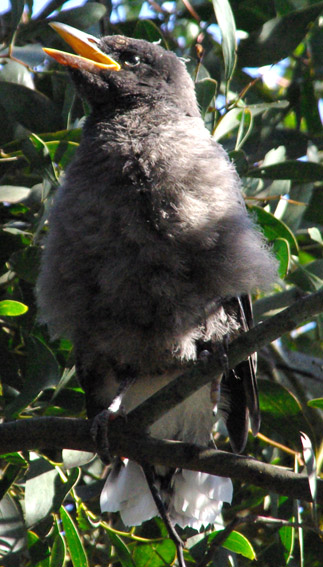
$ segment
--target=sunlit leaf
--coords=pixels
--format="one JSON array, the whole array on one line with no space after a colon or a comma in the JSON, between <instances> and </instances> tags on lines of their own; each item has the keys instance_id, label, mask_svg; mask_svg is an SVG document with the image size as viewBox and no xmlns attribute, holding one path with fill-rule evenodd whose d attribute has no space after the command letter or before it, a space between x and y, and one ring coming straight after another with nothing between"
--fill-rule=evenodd
<instances>
[{"instance_id":1,"label":"sunlit leaf","mask_svg":"<svg viewBox=\"0 0 323 567\"><path fill-rule=\"evenodd\" d=\"M297 254L298 250L298 244L294 235L292 232L284 222L278 219L274 215L257 206L253 206L249 208L252 212L256 214L258 222L262 228L265 235L267 239L271 242L278 238L285 240L289 243L290 249L293 254Z\"/></svg>"},{"instance_id":2,"label":"sunlit leaf","mask_svg":"<svg viewBox=\"0 0 323 567\"><path fill-rule=\"evenodd\" d=\"M249 559L254 560L256 557L256 555L252 545L248 539L242 534L236 531L232 531L229 535L221 545L225 548L232 552L240 554ZM214 538L221 531L216 531L211 534L208 539L210 544Z\"/></svg>"},{"instance_id":3,"label":"sunlit leaf","mask_svg":"<svg viewBox=\"0 0 323 567\"><path fill-rule=\"evenodd\" d=\"M4 300L0 301L0 316L14 317L22 315L28 311L28 306L27 306L20 302L12 300Z\"/></svg>"},{"instance_id":4,"label":"sunlit leaf","mask_svg":"<svg viewBox=\"0 0 323 567\"><path fill-rule=\"evenodd\" d=\"M39 457L35 457L31 462L27 477L25 492L25 512L26 522L29 527L33 526L48 516L49 513L53 510L53 506L57 481L59 481L58 471L47 461Z\"/></svg>"},{"instance_id":5,"label":"sunlit leaf","mask_svg":"<svg viewBox=\"0 0 323 567\"><path fill-rule=\"evenodd\" d=\"M310 227L312 228L308 228L308 232L312 240L316 241L317 242L322 245L323 245L323 240L322 235L320 231L317 227Z\"/></svg>"},{"instance_id":6,"label":"sunlit leaf","mask_svg":"<svg viewBox=\"0 0 323 567\"><path fill-rule=\"evenodd\" d=\"M308 406L313 407L320 409L323 409L323 398L316 398L318 399L313 399L307 402Z\"/></svg>"},{"instance_id":7,"label":"sunlit leaf","mask_svg":"<svg viewBox=\"0 0 323 567\"><path fill-rule=\"evenodd\" d=\"M303 456L308 476L308 479L312 498L315 503L317 489L317 479L316 460L315 455L311 441L309 437L304 433L300 431L300 435L303 449Z\"/></svg>"},{"instance_id":8,"label":"sunlit leaf","mask_svg":"<svg viewBox=\"0 0 323 567\"><path fill-rule=\"evenodd\" d=\"M227 82L231 79L236 63L236 50L237 46L236 39L236 28L233 14L228 0L212 0L217 21L221 31L222 39L222 47L225 69L225 78Z\"/></svg>"},{"instance_id":9,"label":"sunlit leaf","mask_svg":"<svg viewBox=\"0 0 323 567\"><path fill-rule=\"evenodd\" d=\"M70 555L73 567L88 567L88 561L86 553L79 533L74 522L69 514L65 508L61 506L60 514L63 524L65 535L66 540Z\"/></svg>"},{"instance_id":10,"label":"sunlit leaf","mask_svg":"<svg viewBox=\"0 0 323 567\"><path fill-rule=\"evenodd\" d=\"M2 557L7 554L10 555L13 548L16 554L25 547L25 542L26 532L21 509L12 497L8 493L0 501L0 531L1 553Z\"/></svg>"},{"instance_id":11,"label":"sunlit leaf","mask_svg":"<svg viewBox=\"0 0 323 567\"><path fill-rule=\"evenodd\" d=\"M279 265L278 272L280 277L283 278L285 277L289 269L290 259L290 248L289 243L286 239L282 238L277 238L274 242L273 247L273 251L276 257L279 261Z\"/></svg>"},{"instance_id":12,"label":"sunlit leaf","mask_svg":"<svg viewBox=\"0 0 323 567\"><path fill-rule=\"evenodd\" d=\"M143 567L147 565L154 567L163 567L166 565L172 565L176 557L176 549L173 541L168 538L159 543L146 544L138 545L135 550L133 556L136 567Z\"/></svg>"},{"instance_id":13,"label":"sunlit leaf","mask_svg":"<svg viewBox=\"0 0 323 567\"><path fill-rule=\"evenodd\" d=\"M28 197L30 193L30 189L25 187L21 187L12 185L0 185L0 201L10 203L18 203L22 201Z\"/></svg>"},{"instance_id":14,"label":"sunlit leaf","mask_svg":"<svg viewBox=\"0 0 323 567\"><path fill-rule=\"evenodd\" d=\"M293 554L294 547L295 541L295 528L291 526L284 526L279 529L279 534L281 542L284 548L284 555L287 566ZM292 523L296 518L291 518Z\"/></svg>"}]
</instances>

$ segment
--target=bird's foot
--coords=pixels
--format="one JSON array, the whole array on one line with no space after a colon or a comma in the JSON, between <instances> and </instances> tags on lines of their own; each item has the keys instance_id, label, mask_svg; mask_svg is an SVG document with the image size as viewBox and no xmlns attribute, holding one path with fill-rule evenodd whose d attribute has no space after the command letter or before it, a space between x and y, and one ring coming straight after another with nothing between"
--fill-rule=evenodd
<instances>
[{"instance_id":1,"label":"bird's foot","mask_svg":"<svg viewBox=\"0 0 323 567\"><path fill-rule=\"evenodd\" d=\"M229 339L228 335L224 335L222 342L217 345L219 358L223 373L226 378L228 375L230 370L229 365L228 355Z\"/></svg>"},{"instance_id":2,"label":"bird's foot","mask_svg":"<svg viewBox=\"0 0 323 567\"><path fill-rule=\"evenodd\" d=\"M111 463L111 456L108 437L109 423L118 417L126 418L126 413L122 405L122 401L127 391L136 380L136 375L128 375L122 379L115 397L108 408L102 411L94 417L91 429L91 434L97 448L97 452L102 461L106 464Z\"/></svg>"},{"instance_id":3,"label":"bird's foot","mask_svg":"<svg viewBox=\"0 0 323 567\"><path fill-rule=\"evenodd\" d=\"M210 357L212 353L211 351L207 349L203 349L199 354L198 359L204 363L205 365L207 364Z\"/></svg>"},{"instance_id":4,"label":"bird's foot","mask_svg":"<svg viewBox=\"0 0 323 567\"><path fill-rule=\"evenodd\" d=\"M116 411L114 408L115 399L108 409L103 410L95 416L92 423L90 432L96 446L97 453L104 464L108 464L111 463L112 457L110 450L109 442L108 438L109 424L118 417L126 418L126 414L121 404Z\"/></svg>"}]
</instances>

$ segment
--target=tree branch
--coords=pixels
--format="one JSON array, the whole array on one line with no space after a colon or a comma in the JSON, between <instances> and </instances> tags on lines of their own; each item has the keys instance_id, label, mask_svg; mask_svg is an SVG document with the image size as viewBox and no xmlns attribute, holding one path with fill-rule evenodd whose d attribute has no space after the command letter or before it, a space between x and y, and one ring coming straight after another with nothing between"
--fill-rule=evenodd
<instances>
[{"instance_id":1,"label":"tree branch","mask_svg":"<svg viewBox=\"0 0 323 567\"><path fill-rule=\"evenodd\" d=\"M289 470L259 462L251 458L173 441L158 440L143 435L143 430L169 410L222 372L221 364L216 356L211 356L207 364L199 362L193 365L182 375L130 413L127 420L117 419L110 424L109 433L109 440L112 453L128 457L139 462L148 461L153 464L162 464L173 467L181 467L238 479L277 493L300 499L311 501L311 497L306 476L293 473ZM96 451L90 433L90 422L85 420L51 417L27 419L7 423L0 426L0 453L48 447L67 448L88 451ZM232 368L255 351L314 316L323 310L323 290L304 298L265 322L258 325L232 342L229 349L229 364ZM318 501L323 503L323 480L318 480Z\"/></svg>"},{"instance_id":2,"label":"tree branch","mask_svg":"<svg viewBox=\"0 0 323 567\"><path fill-rule=\"evenodd\" d=\"M288 469L260 462L250 457L238 455L181 442L160 440L143 435L134 435L128 422L120 418L111 422L109 429L109 437L111 452L120 456L125 456L139 462L148 461L152 464L164 465L176 468L180 467L228 477L252 484L272 492L307 501L312 501L306 474L295 474ZM95 452L95 447L90 433L91 421L71 418L49 417L13 421L1 425L0 454L21 450L29 450L45 447L67 448L77 450ZM323 504L323 480L318 479L317 501Z\"/></svg>"},{"instance_id":3,"label":"tree branch","mask_svg":"<svg viewBox=\"0 0 323 567\"><path fill-rule=\"evenodd\" d=\"M242 334L229 345L228 355L229 367L233 368L240 362L284 334L291 331L304 322L323 311L323 290L304 297L276 315L257 325L249 331ZM189 396L223 372L221 362L216 353L208 358L207 362L197 362L187 370L131 412L128 417L133 428L142 430L150 425Z\"/></svg>"}]
</instances>

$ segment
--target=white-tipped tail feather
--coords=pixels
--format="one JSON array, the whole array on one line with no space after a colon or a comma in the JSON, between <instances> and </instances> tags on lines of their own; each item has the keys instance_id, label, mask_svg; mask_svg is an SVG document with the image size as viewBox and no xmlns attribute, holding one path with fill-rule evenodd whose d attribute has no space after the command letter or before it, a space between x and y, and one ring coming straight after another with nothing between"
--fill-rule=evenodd
<instances>
[{"instance_id":1,"label":"white-tipped tail feather","mask_svg":"<svg viewBox=\"0 0 323 567\"><path fill-rule=\"evenodd\" d=\"M169 491L160 490L170 517L173 522L183 528L189 526L198 530L203 526L214 523L221 512L223 502L231 502L232 496L232 483L230 479L199 472L191 471L183 469L176 472L173 477ZM141 467L136 463L126 459L120 467L112 469L101 494L100 503L102 512L114 512L119 511L123 522L127 527L137 525L159 515Z\"/></svg>"}]
</instances>

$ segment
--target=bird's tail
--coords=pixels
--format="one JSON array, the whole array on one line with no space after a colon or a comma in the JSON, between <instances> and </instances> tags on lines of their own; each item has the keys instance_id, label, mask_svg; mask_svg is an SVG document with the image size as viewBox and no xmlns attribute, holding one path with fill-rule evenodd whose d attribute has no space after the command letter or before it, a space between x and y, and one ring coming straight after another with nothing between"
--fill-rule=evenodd
<instances>
[{"instance_id":1,"label":"bird's tail","mask_svg":"<svg viewBox=\"0 0 323 567\"><path fill-rule=\"evenodd\" d=\"M230 479L199 472L182 469L178 469L173 474L167 489L159 488L170 518L173 522L183 528L189 526L198 530L203 526L214 524L221 511L223 502L231 502L232 496L232 483ZM100 503L102 512L115 512L119 511L123 522L127 526L137 525L159 514L149 488L142 468L136 463L127 459L120 463L120 461L114 466L107 479L101 495ZM159 484L157 476L155 481Z\"/></svg>"}]
</instances>

